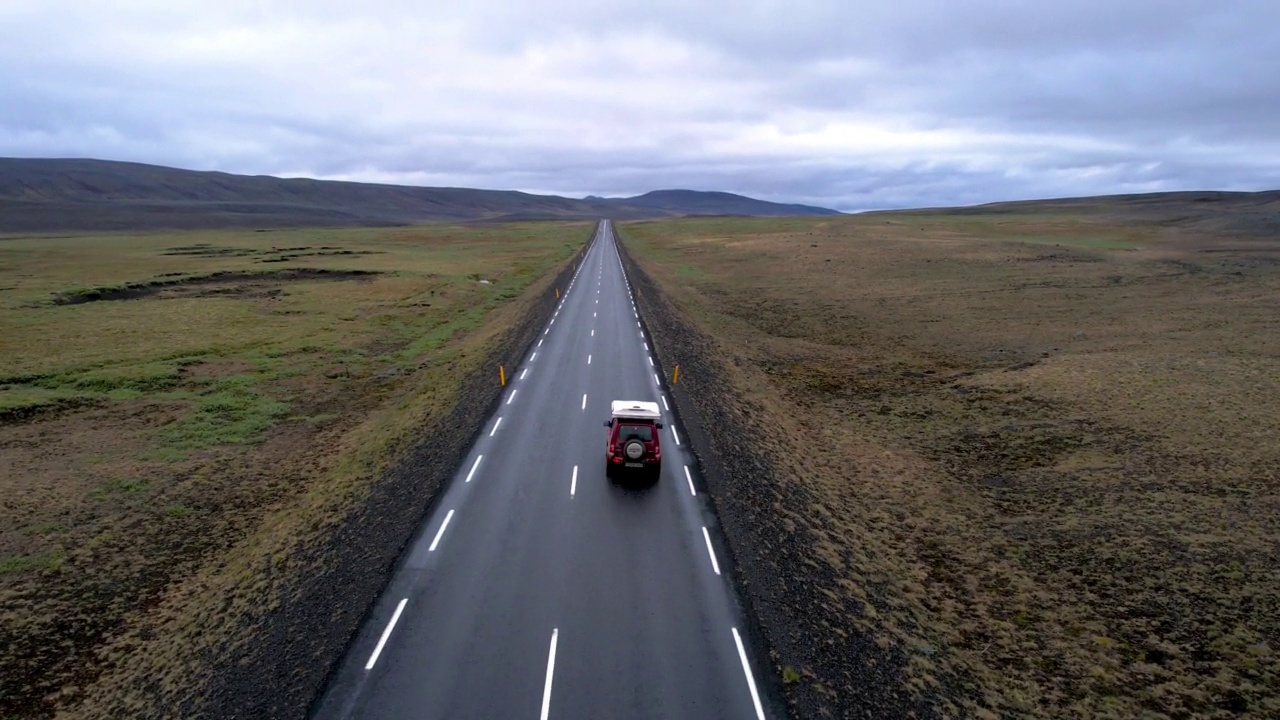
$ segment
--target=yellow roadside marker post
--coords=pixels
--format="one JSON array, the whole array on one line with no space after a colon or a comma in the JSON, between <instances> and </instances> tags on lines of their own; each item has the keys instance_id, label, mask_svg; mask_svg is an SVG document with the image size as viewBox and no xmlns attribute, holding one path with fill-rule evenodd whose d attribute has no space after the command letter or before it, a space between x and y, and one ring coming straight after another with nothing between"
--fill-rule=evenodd
<instances>
[{"instance_id":1,"label":"yellow roadside marker post","mask_svg":"<svg viewBox=\"0 0 1280 720\"><path fill-rule=\"evenodd\" d=\"M505 386L506 381L505 378L505 367L500 365L500 382L502 386Z\"/></svg>"},{"instance_id":2,"label":"yellow roadside marker post","mask_svg":"<svg viewBox=\"0 0 1280 720\"><path fill-rule=\"evenodd\" d=\"M674 384L678 382L679 374L679 367L677 364L674 369L672 383Z\"/></svg>"}]
</instances>

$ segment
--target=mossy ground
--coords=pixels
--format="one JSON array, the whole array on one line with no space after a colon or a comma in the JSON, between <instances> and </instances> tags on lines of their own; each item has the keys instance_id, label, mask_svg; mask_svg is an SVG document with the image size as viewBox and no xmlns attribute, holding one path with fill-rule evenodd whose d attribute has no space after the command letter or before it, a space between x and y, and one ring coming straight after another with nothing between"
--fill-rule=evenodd
<instances>
[{"instance_id":1,"label":"mossy ground","mask_svg":"<svg viewBox=\"0 0 1280 720\"><path fill-rule=\"evenodd\" d=\"M321 230L192 232L0 239L0 493L0 688L0 717L47 717L58 711L92 715L90 703L112 692L94 684L103 669L125 673L139 656L161 657L179 675L193 650L165 645L187 621L219 617L210 588L234 567L251 567L264 556L287 564L292 540L318 532L355 506L377 476L406 452L418 434L455 406L459 381L481 363L495 339L522 318L532 293L550 293L549 276L586 242L587 223L529 223L500 225ZM254 595L255 581L235 583L238 600L259 608L270 587Z\"/></svg>"},{"instance_id":2,"label":"mossy ground","mask_svg":"<svg viewBox=\"0 0 1280 720\"><path fill-rule=\"evenodd\" d=\"M924 697L945 686L939 711L954 714L947 697L959 697L979 717L1271 717L1280 712L1280 422L1280 244L1266 238L1203 235L1168 223L1144 223L1088 211L1043 213L1027 210L988 216L905 212L811 219L702 219L624 224L619 235L666 295L716 343L739 405L763 438L778 481L776 514L780 527L803 526L814 539L811 567L797 567L794 581L844 625L808 642L837 642L855 632L910 653L911 685ZM832 685L822 670L782 656L791 684ZM857 698L842 698L832 707L855 708ZM789 499L813 498L802 508Z\"/></svg>"}]
</instances>

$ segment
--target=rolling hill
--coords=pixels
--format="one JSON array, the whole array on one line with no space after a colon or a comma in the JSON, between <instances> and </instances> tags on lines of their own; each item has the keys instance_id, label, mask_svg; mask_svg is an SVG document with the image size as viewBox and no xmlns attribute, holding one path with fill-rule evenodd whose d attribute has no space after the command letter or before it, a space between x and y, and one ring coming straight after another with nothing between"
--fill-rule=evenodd
<instances>
[{"instance_id":1,"label":"rolling hill","mask_svg":"<svg viewBox=\"0 0 1280 720\"><path fill-rule=\"evenodd\" d=\"M1280 190L1255 192L1215 191L1174 191L1150 193L998 202L959 208L932 208L909 211L914 213L959 215L1012 215L1036 213L1091 217L1094 222L1136 222L1211 234L1266 238L1271 239L1280 238Z\"/></svg>"},{"instance_id":2,"label":"rolling hill","mask_svg":"<svg viewBox=\"0 0 1280 720\"><path fill-rule=\"evenodd\" d=\"M694 215L747 215L760 216L837 214L835 210L799 205L778 204L727 193L664 189L631 198L569 198L510 191L411 186L253 176L92 159L38 159L0 158L0 232L41 232L71 230L116 230L153 228L268 227L404 224L431 221L453 221L596 218L634 219Z\"/></svg>"}]
</instances>

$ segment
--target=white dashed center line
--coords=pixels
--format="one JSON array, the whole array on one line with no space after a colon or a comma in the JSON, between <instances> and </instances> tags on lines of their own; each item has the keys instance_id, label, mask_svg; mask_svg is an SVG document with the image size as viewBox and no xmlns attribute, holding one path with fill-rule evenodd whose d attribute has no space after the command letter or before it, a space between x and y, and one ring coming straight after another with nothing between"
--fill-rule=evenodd
<instances>
[{"instance_id":1,"label":"white dashed center line","mask_svg":"<svg viewBox=\"0 0 1280 720\"><path fill-rule=\"evenodd\" d=\"M587 394L584 393L582 400L582 410L585 411L587 400Z\"/></svg>"},{"instance_id":2,"label":"white dashed center line","mask_svg":"<svg viewBox=\"0 0 1280 720\"><path fill-rule=\"evenodd\" d=\"M531 361L535 359L536 359L537 354L536 350L531 356L530 359Z\"/></svg>"},{"instance_id":3,"label":"white dashed center line","mask_svg":"<svg viewBox=\"0 0 1280 720\"><path fill-rule=\"evenodd\" d=\"M670 411L670 408L667 402L666 396L662 396L662 400L664 407L667 411Z\"/></svg>"},{"instance_id":4,"label":"white dashed center line","mask_svg":"<svg viewBox=\"0 0 1280 720\"><path fill-rule=\"evenodd\" d=\"M677 446L679 446L680 442L678 434L674 425L672 425L671 428Z\"/></svg>"},{"instance_id":5,"label":"white dashed center line","mask_svg":"<svg viewBox=\"0 0 1280 720\"><path fill-rule=\"evenodd\" d=\"M590 354L588 355L587 364L590 365L592 360L592 355Z\"/></svg>"},{"instance_id":6,"label":"white dashed center line","mask_svg":"<svg viewBox=\"0 0 1280 720\"><path fill-rule=\"evenodd\" d=\"M499 417L496 422L489 435L491 437L493 437L500 425L502 421L502 417Z\"/></svg>"},{"instance_id":7,"label":"white dashed center line","mask_svg":"<svg viewBox=\"0 0 1280 720\"><path fill-rule=\"evenodd\" d=\"M591 332L591 336L594 337L594 329L592 329Z\"/></svg>"},{"instance_id":8,"label":"white dashed center line","mask_svg":"<svg viewBox=\"0 0 1280 720\"><path fill-rule=\"evenodd\" d=\"M690 490L692 495L696 497L697 493L693 483L691 477L690 471L688 466L684 466L684 471L688 484Z\"/></svg>"},{"instance_id":9,"label":"white dashed center line","mask_svg":"<svg viewBox=\"0 0 1280 720\"><path fill-rule=\"evenodd\" d=\"M529 370L528 368L525 368L522 372L520 376L521 381L522 380L526 377Z\"/></svg>"},{"instance_id":10,"label":"white dashed center line","mask_svg":"<svg viewBox=\"0 0 1280 720\"><path fill-rule=\"evenodd\" d=\"M660 379L656 373L653 376L655 383L656 383L660 385L661 383Z\"/></svg>"},{"instance_id":11,"label":"white dashed center line","mask_svg":"<svg viewBox=\"0 0 1280 720\"><path fill-rule=\"evenodd\" d=\"M513 401L518 391L517 389L513 389L511 394L509 397L508 401L505 403L508 405Z\"/></svg>"},{"instance_id":12,"label":"white dashed center line","mask_svg":"<svg viewBox=\"0 0 1280 720\"><path fill-rule=\"evenodd\" d=\"M578 473L578 466L575 465L572 472L571 487L571 498L575 496L576 490L576 485Z\"/></svg>"},{"instance_id":13,"label":"white dashed center line","mask_svg":"<svg viewBox=\"0 0 1280 720\"><path fill-rule=\"evenodd\" d=\"M649 356L648 361L651 367L654 366L654 362L652 357L650 357Z\"/></svg>"}]
</instances>

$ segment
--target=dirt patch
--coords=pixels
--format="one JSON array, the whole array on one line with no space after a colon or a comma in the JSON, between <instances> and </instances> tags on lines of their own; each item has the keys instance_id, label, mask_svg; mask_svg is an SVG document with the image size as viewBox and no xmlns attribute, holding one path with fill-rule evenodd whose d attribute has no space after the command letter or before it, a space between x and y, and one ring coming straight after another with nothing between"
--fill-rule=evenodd
<instances>
[{"instance_id":1,"label":"dirt patch","mask_svg":"<svg viewBox=\"0 0 1280 720\"><path fill-rule=\"evenodd\" d=\"M301 246L258 248L239 246L221 246L208 243L198 243L190 245L170 247L164 251L162 255L214 259L237 258L255 258L256 263L276 263L305 258L351 257L384 254L380 251L372 250L353 250L335 246Z\"/></svg>"},{"instance_id":2,"label":"dirt patch","mask_svg":"<svg viewBox=\"0 0 1280 720\"><path fill-rule=\"evenodd\" d=\"M38 689L72 699L87 675L86 652L117 626L120 617L166 582L170 575L189 567L190 557L207 548L218 534L212 523L214 506L178 519L171 508L191 507L194 479L162 463L139 462L134 448L148 439L151 431L177 418L177 408L144 402L131 402L9 428L0 440L0 472L9 479L3 511L10 525L0 538L0 557L34 559L23 582L6 582L0 603L10 614L23 607L41 607L40 614L15 614L0 633L0 647L6 648L0 668L6 689L0 707L8 717L22 717L33 709L18 703ZM61 691L48 685L49 677L63 678ZM97 568L92 574L73 570L88 567Z\"/></svg>"},{"instance_id":3,"label":"dirt patch","mask_svg":"<svg viewBox=\"0 0 1280 720\"><path fill-rule=\"evenodd\" d=\"M56 305L76 305L92 302L141 299L151 297L176 297L193 290L207 294L234 294L253 291L245 290L241 286L256 286L313 280L367 280L381 273L373 271L355 270L336 270L321 268L296 268L292 269L248 273L240 272L217 272L205 275L161 278L148 281L105 287L83 288L55 294L52 302ZM222 286L213 289L208 286Z\"/></svg>"},{"instance_id":4,"label":"dirt patch","mask_svg":"<svg viewBox=\"0 0 1280 720\"><path fill-rule=\"evenodd\" d=\"M37 405L26 405L0 409L0 426L23 423L42 418L54 417L66 412L79 410L100 404L99 400L83 397L69 397L56 399Z\"/></svg>"},{"instance_id":5,"label":"dirt patch","mask_svg":"<svg viewBox=\"0 0 1280 720\"><path fill-rule=\"evenodd\" d=\"M779 667L796 669L783 694L801 716L1158 717L1269 717L1280 711L1280 658L1275 653L1280 581L1280 415L1280 327L1270 310L1280 295L1279 250L1231 237L1198 237L1163 227L1007 214L998 220L933 216L886 224L885 216L816 221L681 222L623 227L623 237L656 287L638 294L665 364L682 364L680 399L748 437L766 471L728 470L715 497ZM659 295L672 299L676 321L664 321Z\"/></svg>"}]
</instances>

